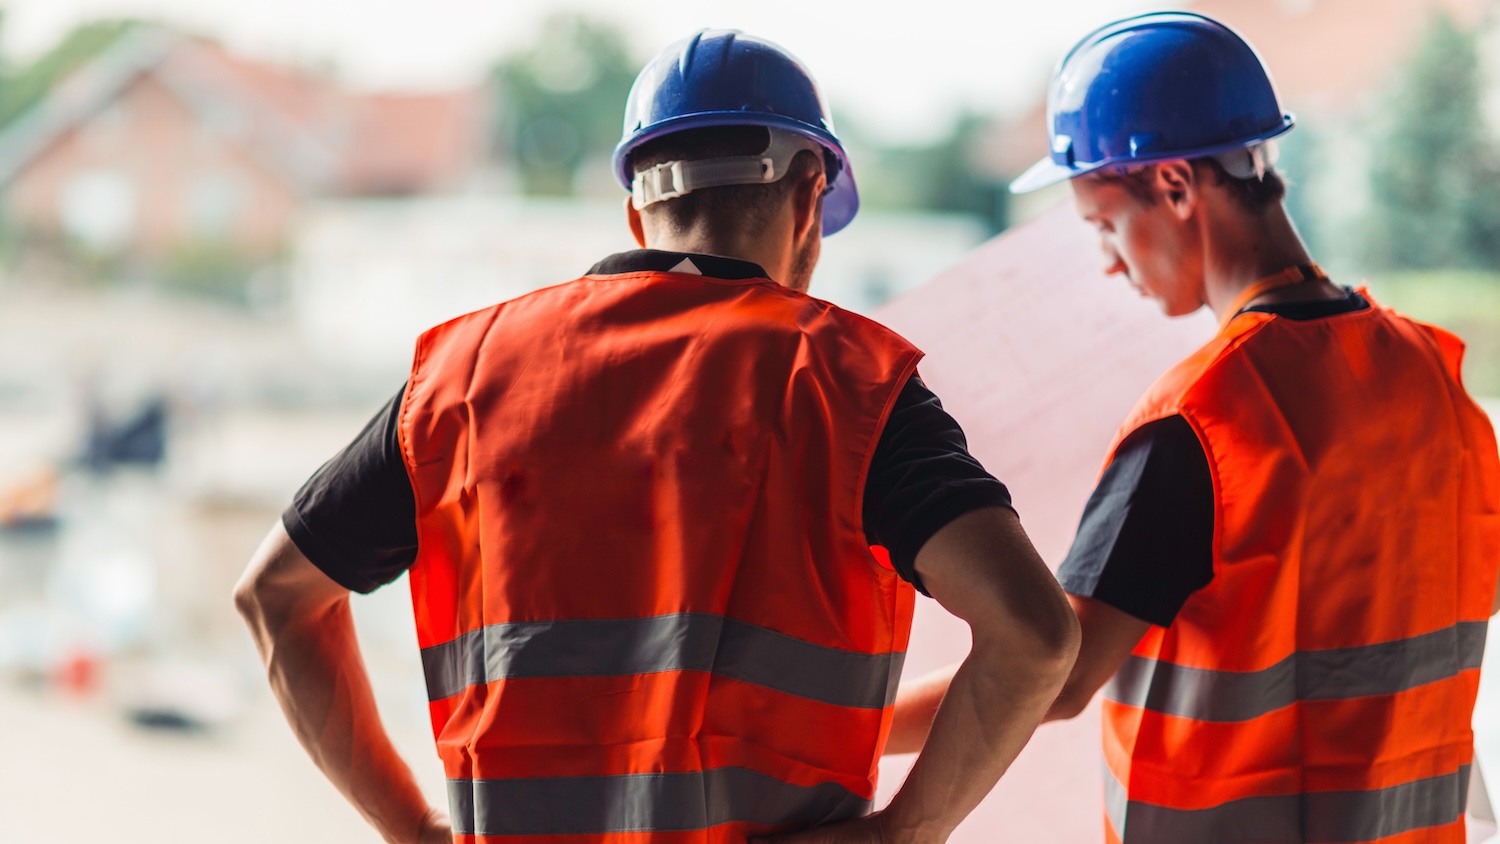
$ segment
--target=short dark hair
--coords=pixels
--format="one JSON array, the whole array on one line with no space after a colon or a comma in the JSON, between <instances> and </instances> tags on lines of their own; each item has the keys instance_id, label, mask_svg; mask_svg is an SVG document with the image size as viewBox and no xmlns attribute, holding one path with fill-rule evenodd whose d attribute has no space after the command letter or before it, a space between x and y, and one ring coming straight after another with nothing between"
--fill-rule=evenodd
<instances>
[{"instance_id":1,"label":"short dark hair","mask_svg":"<svg viewBox=\"0 0 1500 844\"><path fill-rule=\"evenodd\" d=\"M1267 169L1261 179L1242 179L1232 176L1215 157L1201 157L1187 160L1195 171L1206 169L1214 174L1215 184L1225 186L1242 209L1254 213L1260 213L1284 199L1288 186L1280 173L1273 168ZM1156 200L1150 181L1150 167L1123 172L1103 170L1097 172L1101 178L1120 181L1129 193L1142 202L1150 203Z\"/></svg>"},{"instance_id":2,"label":"short dark hair","mask_svg":"<svg viewBox=\"0 0 1500 844\"><path fill-rule=\"evenodd\" d=\"M1221 162L1212 157L1203 157L1189 161L1195 168L1206 167L1215 174L1216 184L1225 186L1242 208L1255 213L1259 213L1282 201L1286 197L1287 185L1281 174L1272 167L1268 167L1260 179L1247 179L1237 178L1229 174Z\"/></svg>"},{"instance_id":3,"label":"short dark hair","mask_svg":"<svg viewBox=\"0 0 1500 844\"><path fill-rule=\"evenodd\" d=\"M688 194L648 206L642 213L658 215L677 231L705 223L714 231L765 227L788 197L795 181L812 172L822 163L810 151L804 150L796 155L783 178L767 184L732 185L699 189ZM627 164L632 173L669 161L687 161L758 154L766 150L770 141L770 130L764 127L739 125L696 128L673 133L648 141L632 152Z\"/></svg>"}]
</instances>

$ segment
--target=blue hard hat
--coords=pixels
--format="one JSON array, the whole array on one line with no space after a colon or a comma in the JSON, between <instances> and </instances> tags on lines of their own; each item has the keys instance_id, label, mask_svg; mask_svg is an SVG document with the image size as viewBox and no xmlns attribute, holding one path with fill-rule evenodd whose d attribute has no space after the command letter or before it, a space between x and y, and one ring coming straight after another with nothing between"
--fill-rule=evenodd
<instances>
[{"instance_id":1,"label":"blue hard hat","mask_svg":"<svg viewBox=\"0 0 1500 844\"><path fill-rule=\"evenodd\" d=\"M741 125L758 126L788 131L816 141L836 157L840 171L828 173L828 187L823 206L823 235L833 234L847 225L855 216L860 201L846 151L835 133L833 122L812 76L800 61L776 44L732 30L704 30L667 47L640 72L627 99L622 139L613 153L613 168L621 184L630 190L633 179L629 158L632 152L647 141L675 132L705 127Z\"/></svg>"},{"instance_id":2,"label":"blue hard hat","mask_svg":"<svg viewBox=\"0 0 1500 844\"><path fill-rule=\"evenodd\" d=\"M1182 12L1161 12L1124 19L1093 31L1064 56L1051 81L1047 105L1050 154L1009 185L1012 192L1022 193L1111 166L1127 166L1216 155L1256 144L1286 133L1294 126L1294 117L1282 110L1263 62L1251 46L1230 28L1204 15Z\"/></svg>"}]
</instances>

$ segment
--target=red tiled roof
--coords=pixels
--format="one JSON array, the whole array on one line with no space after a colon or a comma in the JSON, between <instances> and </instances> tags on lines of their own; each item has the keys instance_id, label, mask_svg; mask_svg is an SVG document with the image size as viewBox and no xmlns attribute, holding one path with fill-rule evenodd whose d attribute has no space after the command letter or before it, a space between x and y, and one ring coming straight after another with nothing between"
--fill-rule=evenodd
<instances>
[{"instance_id":1,"label":"red tiled roof","mask_svg":"<svg viewBox=\"0 0 1500 844\"><path fill-rule=\"evenodd\" d=\"M73 125L89 119L142 74L155 74L205 121L219 126L298 193L357 195L414 193L454 187L478 165L483 149L484 92L476 88L420 94L385 94L350 91L325 74L308 69L273 64L236 55L217 42L185 36L167 29L142 26L63 81L35 111L0 138L0 173L11 178Z\"/></svg>"},{"instance_id":2,"label":"red tiled roof","mask_svg":"<svg viewBox=\"0 0 1500 844\"><path fill-rule=\"evenodd\" d=\"M240 93L273 110L314 137L332 153L339 164L328 188L339 194L398 194L451 187L474 167L482 150L483 92L478 88L418 94L367 93L350 91L329 78L312 71L266 63L234 55L218 44L201 44L205 58L217 65Z\"/></svg>"},{"instance_id":3,"label":"red tiled roof","mask_svg":"<svg viewBox=\"0 0 1500 844\"><path fill-rule=\"evenodd\" d=\"M356 100L354 135L359 139L345 160L344 189L359 193L401 193L423 188L441 188L453 185L473 168L481 151L483 91L478 89L440 94L416 95L369 95Z\"/></svg>"}]
</instances>

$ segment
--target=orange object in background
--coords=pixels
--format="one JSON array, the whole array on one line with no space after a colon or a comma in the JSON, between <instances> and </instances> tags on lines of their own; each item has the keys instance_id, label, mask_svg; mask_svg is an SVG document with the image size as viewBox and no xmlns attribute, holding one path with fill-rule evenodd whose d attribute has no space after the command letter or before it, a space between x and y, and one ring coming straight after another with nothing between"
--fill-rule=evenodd
<instances>
[{"instance_id":1,"label":"orange object in background","mask_svg":"<svg viewBox=\"0 0 1500 844\"><path fill-rule=\"evenodd\" d=\"M410 580L438 750L446 769L452 824L462 840L528 841L573 833L567 840L741 841L783 818L798 825L857 816L868 810L911 623L914 589L870 555L860 510L865 469L889 410L921 354L877 324L763 280L725 281L678 273L634 273L581 279L460 318L423 335L402 411L401 440L417 503L419 546Z\"/></svg>"},{"instance_id":2,"label":"orange object in background","mask_svg":"<svg viewBox=\"0 0 1500 844\"><path fill-rule=\"evenodd\" d=\"M1465 841L1464 807L1474 753L1471 722L1500 554L1500 475L1492 425L1458 382L1461 341L1376 305L1367 310L1306 323L1254 312L1239 315L1209 344L1163 376L1144 397L1116 437L1117 445L1142 425L1177 414L1199 434L1213 471L1217 523L1213 581L1189 600L1170 628L1152 627L1105 692L1106 811L1112 835L1138 841L1199 841L1233 828L1250 840L1385 841L1419 829L1431 844Z\"/></svg>"},{"instance_id":3,"label":"orange object in background","mask_svg":"<svg viewBox=\"0 0 1500 844\"><path fill-rule=\"evenodd\" d=\"M0 527L18 526L51 520L55 517L55 504L58 479L56 472L46 468L18 483L0 490Z\"/></svg>"},{"instance_id":4,"label":"orange object in background","mask_svg":"<svg viewBox=\"0 0 1500 844\"><path fill-rule=\"evenodd\" d=\"M54 682L59 689L71 696L79 698L92 697L100 688L102 666L98 657L92 653L84 650L75 650L59 663L55 670Z\"/></svg>"}]
</instances>

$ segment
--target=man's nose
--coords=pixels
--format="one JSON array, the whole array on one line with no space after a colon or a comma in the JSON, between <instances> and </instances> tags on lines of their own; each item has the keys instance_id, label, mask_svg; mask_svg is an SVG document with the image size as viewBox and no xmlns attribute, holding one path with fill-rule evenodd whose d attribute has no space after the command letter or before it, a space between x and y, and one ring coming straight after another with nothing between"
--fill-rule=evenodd
<instances>
[{"instance_id":1,"label":"man's nose","mask_svg":"<svg viewBox=\"0 0 1500 844\"><path fill-rule=\"evenodd\" d=\"M1127 270L1126 264L1116 251L1108 247L1103 247L1102 252L1103 263L1102 266L1103 273L1107 276L1111 276L1119 274L1125 274Z\"/></svg>"}]
</instances>

